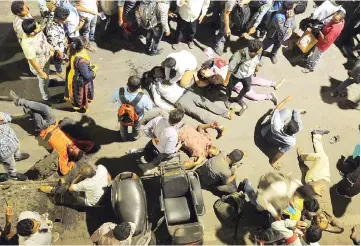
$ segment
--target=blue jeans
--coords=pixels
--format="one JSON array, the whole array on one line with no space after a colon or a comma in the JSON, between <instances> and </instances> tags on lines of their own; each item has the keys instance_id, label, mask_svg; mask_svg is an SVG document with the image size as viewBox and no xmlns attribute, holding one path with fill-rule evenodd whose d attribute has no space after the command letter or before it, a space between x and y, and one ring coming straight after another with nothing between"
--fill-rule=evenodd
<instances>
[{"instance_id":1,"label":"blue jeans","mask_svg":"<svg viewBox=\"0 0 361 246\"><path fill-rule=\"evenodd\" d=\"M158 25L154 27L148 30L147 29L146 40L146 45L150 52L156 52L158 49L158 47L164 33L163 29L161 25Z\"/></svg>"},{"instance_id":2,"label":"blue jeans","mask_svg":"<svg viewBox=\"0 0 361 246\"><path fill-rule=\"evenodd\" d=\"M355 83L355 80L351 78L349 78L347 79L334 89L334 92L338 93L344 90L349 86L354 83Z\"/></svg>"},{"instance_id":3,"label":"blue jeans","mask_svg":"<svg viewBox=\"0 0 361 246\"><path fill-rule=\"evenodd\" d=\"M50 93L48 89L49 79L50 78L45 79L41 78L38 74L34 73L37 77L38 79L40 92L43 100L49 100L50 96ZM49 61L44 65L43 70L47 75L49 75L50 69L50 58Z\"/></svg>"},{"instance_id":4,"label":"blue jeans","mask_svg":"<svg viewBox=\"0 0 361 246\"><path fill-rule=\"evenodd\" d=\"M281 42L277 39L266 37L264 41L263 42L263 50L265 51L273 45L271 52L271 55L274 56L276 55L278 51L281 46Z\"/></svg>"},{"instance_id":5,"label":"blue jeans","mask_svg":"<svg viewBox=\"0 0 361 246\"><path fill-rule=\"evenodd\" d=\"M93 41L95 40L94 36L96 27L97 19L97 15L94 15L93 18L86 18L85 21L84 26L82 28L82 36L88 41Z\"/></svg>"}]
</instances>

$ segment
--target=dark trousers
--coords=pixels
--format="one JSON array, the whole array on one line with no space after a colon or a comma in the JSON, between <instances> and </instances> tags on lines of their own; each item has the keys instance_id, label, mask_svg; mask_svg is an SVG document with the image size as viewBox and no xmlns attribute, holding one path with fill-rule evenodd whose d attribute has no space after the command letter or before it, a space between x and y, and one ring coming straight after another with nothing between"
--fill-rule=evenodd
<instances>
[{"instance_id":1,"label":"dark trousers","mask_svg":"<svg viewBox=\"0 0 361 246\"><path fill-rule=\"evenodd\" d=\"M148 30L147 29L146 40L146 45L149 50L149 51L154 52L158 50L158 48L160 41L162 38L164 32L162 26L160 25L158 25L154 27Z\"/></svg>"},{"instance_id":2,"label":"dark trousers","mask_svg":"<svg viewBox=\"0 0 361 246\"><path fill-rule=\"evenodd\" d=\"M273 45L273 47L271 51L271 55L274 56L276 55L278 51L281 46L281 42L277 39L268 37L267 36L263 42L263 50L265 51Z\"/></svg>"},{"instance_id":3,"label":"dark trousers","mask_svg":"<svg viewBox=\"0 0 361 246\"><path fill-rule=\"evenodd\" d=\"M198 23L198 19L192 22L188 22L179 17L178 19L176 33L176 43L178 43L182 41L184 35L186 36L185 40L186 42L190 42L193 41L194 37L195 37L197 25Z\"/></svg>"},{"instance_id":4,"label":"dark trousers","mask_svg":"<svg viewBox=\"0 0 361 246\"><path fill-rule=\"evenodd\" d=\"M237 78L233 75L231 75L229 82L226 88L226 100L229 100L230 97L233 89L238 82L241 82L243 86L243 88L240 92L236 99L238 101L240 101L247 92L250 91L252 82L252 80L251 76L249 77L244 78L240 79Z\"/></svg>"},{"instance_id":5,"label":"dark trousers","mask_svg":"<svg viewBox=\"0 0 361 246\"><path fill-rule=\"evenodd\" d=\"M20 98L18 104L18 106L23 106L24 110L25 113L29 113L34 119L35 125L35 130L39 131L46 128L51 125L55 123L56 119L50 107L44 104L33 101L25 100L27 99Z\"/></svg>"}]
</instances>

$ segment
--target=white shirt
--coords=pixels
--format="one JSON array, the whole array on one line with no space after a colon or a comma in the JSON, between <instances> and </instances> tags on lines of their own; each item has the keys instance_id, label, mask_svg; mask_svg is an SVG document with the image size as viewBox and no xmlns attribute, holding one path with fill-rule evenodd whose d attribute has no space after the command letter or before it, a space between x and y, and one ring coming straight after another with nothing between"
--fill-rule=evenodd
<instances>
[{"instance_id":1,"label":"white shirt","mask_svg":"<svg viewBox=\"0 0 361 246\"><path fill-rule=\"evenodd\" d=\"M96 174L91 178L88 178L78 183L73 185L73 187L74 191L79 192L84 192L85 194L85 202L87 206L94 206L100 199L103 196L104 192L104 188L108 186L108 172L106 168L102 165L98 165L96 170Z\"/></svg>"},{"instance_id":2,"label":"white shirt","mask_svg":"<svg viewBox=\"0 0 361 246\"><path fill-rule=\"evenodd\" d=\"M98 12L98 8L97 5L96 0L80 0L80 6L81 6L90 11L97 12ZM92 18L96 15L92 15L94 14L79 11L79 15L85 18L93 19Z\"/></svg>"},{"instance_id":3,"label":"white shirt","mask_svg":"<svg viewBox=\"0 0 361 246\"><path fill-rule=\"evenodd\" d=\"M170 70L166 68L165 73L166 79L170 79L171 83L175 83L179 81L182 77L186 71L192 70L196 70L197 66L197 61L195 56L188 51L186 50L182 50L182 51L169 54L166 58L174 58L176 62L176 64L174 68L177 72L174 78L171 79L170 78L169 76L170 74Z\"/></svg>"},{"instance_id":4,"label":"white shirt","mask_svg":"<svg viewBox=\"0 0 361 246\"><path fill-rule=\"evenodd\" d=\"M157 138L159 141L157 144L153 141L154 146L156 147L159 152L159 153L166 154L172 154L176 152L177 150L178 135L176 126L171 126L168 121L168 119L166 119L160 116L158 116L146 124L143 130L145 134L149 137L153 138Z\"/></svg>"},{"instance_id":5,"label":"white shirt","mask_svg":"<svg viewBox=\"0 0 361 246\"><path fill-rule=\"evenodd\" d=\"M259 64L260 60L259 56L257 54L255 57L251 58L248 53L245 54L247 58L242 58L242 54L241 55L242 50L240 50L235 53L232 57L230 63L228 67L229 71L232 71L232 73L236 78L241 79L249 77L253 75L255 71L257 65ZM245 51L244 52L248 52L248 49ZM239 66L237 65L241 63Z\"/></svg>"},{"instance_id":6,"label":"white shirt","mask_svg":"<svg viewBox=\"0 0 361 246\"><path fill-rule=\"evenodd\" d=\"M194 22L202 13L202 15L206 15L208 8L210 4L210 0L186 0L185 5L184 3L181 7L180 4L181 0L177 0L177 3L180 17L184 20L188 22Z\"/></svg>"},{"instance_id":7,"label":"white shirt","mask_svg":"<svg viewBox=\"0 0 361 246\"><path fill-rule=\"evenodd\" d=\"M282 220L273 222L271 225L272 229L281 233L283 237L284 236L286 240L292 237L294 233L294 231L293 231L296 227L296 225L297 221L293 220L285 219L287 220ZM293 245L302 246L302 244L298 236L297 238L293 243L287 244L289 245Z\"/></svg>"},{"instance_id":8,"label":"white shirt","mask_svg":"<svg viewBox=\"0 0 361 246\"><path fill-rule=\"evenodd\" d=\"M41 218L41 216L39 213L30 211L25 211L20 213L18 220L18 222L25 219L34 219L41 222L39 230L47 229L49 231L45 232L41 232L37 231L37 232L26 237L22 236L19 235L19 245L51 245L52 241L52 234L51 229L45 220Z\"/></svg>"},{"instance_id":9,"label":"white shirt","mask_svg":"<svg viewBox=\"0 0 361 246\"><path fill-rule=\"evenodd\" d=\"M173 104L177 102L179 99L184 93L185 89L181 87L176 83L169 85L164 85L159 82L155 83L151 85L152 94L154 99L154 103L159 107L166 110L171 110L172 106L168 103L162 100L161 96L162 97L166 100Z\"/></svg>"},{"instance_id":10,"label":"white shirt","mask_svg":"<svg viewBox=\"0 0 361 246\"><path fill-rule=\"evenodd\" d=\"M323 19L323 24L326 24L330 22L332 18L332 14L338 11L338 10L342 10L345 14L346 13L345 9L343 7L339 6L335 6L331 1L327 0L320 5L320 6L316 8L312 16L313 19L316 19L320 21ZM326 18L327 17L329 18ZM327 19L324 19L325 18Z\"/></svg>"}]
</instances>

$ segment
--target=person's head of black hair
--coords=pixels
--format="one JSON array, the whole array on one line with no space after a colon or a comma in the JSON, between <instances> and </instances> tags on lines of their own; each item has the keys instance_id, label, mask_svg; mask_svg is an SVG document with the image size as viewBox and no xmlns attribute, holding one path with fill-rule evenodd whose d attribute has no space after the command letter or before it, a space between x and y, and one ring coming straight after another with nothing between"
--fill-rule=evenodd
<instances>
[{"instance_id":1,"label":"person's head of black hair","mask_svg":"<svg viewBox=\"0 0 361 246\"><path fill-rule=\"evenodd\" d=\"M317 200L317 199L312 198L310 199L305 199L303 203L304 205L304 209L309 212L317 212L319 209L319 204Z\"/></svg>"},{"instance_id":2,"label":"person's head of black hair","mask_svg":"<svg viewBox=\"0 0 361 246\"><path fill-rule=\"evenodd\" d=\"M283 9L287 11L288 10L290 10L294 8L295 2L292 0L285 0L283 3Z\"/></svg>"},{"instance_id":3,"label":"person's head of black hair","mask_svg":"<svg viewBox=\"0 0 361 246\"><path fill-rule=\"evenodd\" d=\"M32 19L25 19L22 23L22 28L25 34L29 35L34 32L37 28L37 24L35 20L36 19L30 18Z\"/></svg>"},{"instance_id":4,"label":"person's head of black hair","mask_svg":"<svg viewBox=\"0 0 361 246\"><path fill-rule=\"evenodd\" d=\"M285 126L284 131L286 134L291 136L295 134L299 131L299 126L297 122L293 119L291 119L289 123Z\"/></svg>"},{"instance_id":5,"label":"person's head of black hair","mask_svg":"<svg viewBox=\"0 0 361 246\"><path fill-rule=\"evenodd\" d=\"M179 123L183 118L185 114L185 112L183 108L180 104L177 103L173 106L175 106L175 110L174 108L169 114L169 122L171 125L175 125Z\"/></svg>"},{"instance_id":6,"label":"person's head of black hair","mask_svg":"<svg viewBox=\"0 0 361 246\"><path fill-rule=\"evenodd\" d=\"M13 1L11 5L11 10L13 14L18 16L23 17L27 15L29 11L29 10L24 2L25 1Z\"/></svg>"},{"instance_id":7,"label":"person's head of black hair","mask_svg":"<svg viewBox=\"0 0 361 246\"><path fill-rule=\"evenodd\" d=\"M168 68L172 68L175 67L176 63L176 60L174 58L170 57L168 57L168 59L167 57L163 63L163 66Z\"/></svg>"},{"instance_id":8,"label":"person's head of black hair","mask_svg":"<svg viewBox=\"0 0 361 246\"><path fill-rule=\"evenodd\" d=\"M217 74L215 75L210 76L212 77L207 78L208 82L211 84L216 85L220 85L224 83L224 80L222 76Z\"/></svg>"},{"instance_id":9,"label":"person's head of black hair","mask_svg":"<svg viewBox=\"0 0 361 246\"><path fill-rule=\"evenodd\" d=\"M29 219L23 219L18 222L16 226L17 232L20 236L30 236L33 232L32 233L34 225L34 224L33 220Z\"/></svg>"},{"instance_id":10,"label":"person's head of black hair","mask_svg":"<svg viewBox=\"0 0 361 246\"><path fill-rule=\"evenodd\" d=\"M138 90L141 86L141 79L139 77L135 76L130 76L128 79L127 86L130 92L134 92Z\"/></svg>"},{"instance_id":11,"label":"person's head of black hair","mask_svg":"<svg viewBox=\"0 0 361 246\"><path fill-rule=\"evenodd\" d=\"M70 56L72 56L77 53L81 51L83 48L84 50L84 44L83 40L79 37L75 37L77 38L72 38L72 42L71 42L70 46L69 50L70 48L69 54L70 52Z\"/></svg>"},{"instance_id":12,"label":"person's head of black hair","mask_svg":"<svg viewBox=\"0 0 361 246\"><path fill-rule=\"evenodd\" d=\"M311 225L306 231L305 236L305 240L309 243L315 243L319 241L321 239L322 235L322 229L316 225Z\"/></svg>"},{"instance_id":13,"label":"person's head of black hair","mask_svg":"<svg viewBox=\"0 0 361 246\"><path fill-rule=\"evenodd\" d=\"M312 185L308 184L305 184L297 188L296 192L297 192L299 196L300 196L304 199L313 199L313 197L317 194L314 189Z\"/></svg>"},{"instance_id":14,"label":"person's head of black hair","mask_svg":"<svg viewBox=\"0 0 361 246\"><path fill-rule=\"evenodd\" d=\"M251 57L254 57L262 51L263 43L259 40L254 39L256 40L251 40L248 42L248 46L249 54Z\"/></svg>"},{"instance_id":15,"label":"person's head of black hair","mask_svg":"<svg viewBox=\"0 0 361 246\"><path fill-rule=\"evenodd\" d=\"M61 21L59 22L64 22L68 17L70 13L69 9L62 7L56 7L55 11L54 12L54 17L55 19Z\"/></svg>"},{"instance_id":16,"label":"person's head of black hair","mask_svg":"<svg viewBox=\"0 0 361 246\"><path fill-rule=\"evenodd\" d=\"M234 149L229 155L228 153L228 157L231 159L232 163L235 163L243 159L244 153L244 152L238 149Z\"/></svg>"},{"instance_id":17,"label":"person's head of black hair","mask_svg":"<svg viewBox=\"0 0 361 246\"><path fill-rule=\"evenodd\" d=\"M113 228L113 234L116 239L120 241L122 241L126 239L130 236L131 230L132 229L130 224L127 222L123 222Z\"/></svg>"}]
</instances>

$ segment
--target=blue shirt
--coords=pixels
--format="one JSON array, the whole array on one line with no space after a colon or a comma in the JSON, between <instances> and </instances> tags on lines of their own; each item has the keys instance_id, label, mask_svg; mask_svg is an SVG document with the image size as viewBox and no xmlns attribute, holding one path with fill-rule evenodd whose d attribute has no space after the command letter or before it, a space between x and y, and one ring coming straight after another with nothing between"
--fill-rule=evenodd
<instances>
[{"instance_id":1,"label":"blue shirt","mask_svg":"<svg viewBox=\"0 0 361 246\"><path fill-rule=\"evenodd\" d=\"M152 102L149 97L145 94L144 93L141 99L137 105L136 104L135 110L139 117L142 118L144 115L144 110L145 110L149 111L153 106ZM134 100L139 91L138 91L131 93L129 92L127 88L125 88L124 93L124 98L130 102ZM119 108L122 104L120 100L119 93L119 89L115 90L112 96L112 101L113 103L117 103L117 104Z\"/></svg>"}]
</instances>

